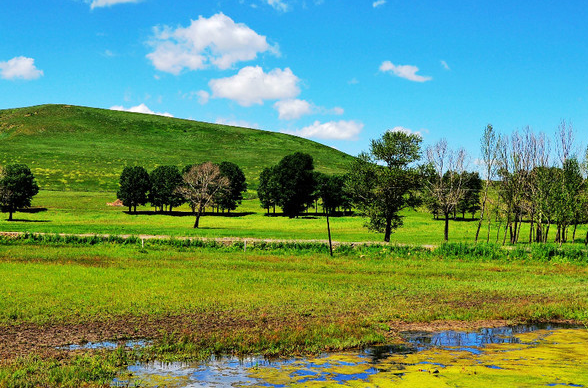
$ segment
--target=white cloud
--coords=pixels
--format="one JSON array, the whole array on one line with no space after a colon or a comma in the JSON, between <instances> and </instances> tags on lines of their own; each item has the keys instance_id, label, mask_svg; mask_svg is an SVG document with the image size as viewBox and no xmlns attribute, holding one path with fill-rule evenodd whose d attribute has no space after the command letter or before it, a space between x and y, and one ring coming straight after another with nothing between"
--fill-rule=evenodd
<instances>
[{"instance_id":1,"label":"white cloud","mask_svg":"<svg viewBox=\"0 0 588 388\"><path fill-rule=\"evenodd\" d=\"M442 66L445 70L451 70L449 66L446 61L442 60L440 62Z\"/></svg>"},{"instance_id":2,"label":"white cloud","mask_svg":"<svg viewBox=\"0 0 588 388\"><path fill-rule=\"evenodd\" d=\"M416 131L401 126L397 126L389 130L391 132L400 132L404 133L408 135L414 134L420 136L421 138L423 137L423 133L428 133L428 130L424 129L423 129Z\"/></svg>"},{"instance_id":3,"label":"white cloud","mask_svg":"<svg viewBox=\"0 0 588 388\"><path fill-rule=\"evenodd\" d=\"M0 62L0 78L11 80L18 79L31 80L40 78L44 74L42 70L37 69L34 64L34 60L35 59L21 56L20 57L16 57L4 62Z\"/></svg>"},{"instance_id":4,"label":"white cloud","mask_svg":"<svg viewBox=\"0 0 588 388\"><path fill-rule=\"evenodd\" d=\"M311 125L295 131L282 131L282 132L306 138L313 138L335 140L356 140L358 135L362 130L365 124L357 122L340 120L342 121L334 121L323 123L316 121Z\"/></svg>"},{"instance_id":5,"label":"white cloud","mask_svg":"<svg viewBox=\"0 0 588 388\"><path fill-rule=\"evenodd\" d=\"M249 66L242 69L235 75L231 77L211 80L209 83L212 93L212 98L225 98L236 101L243 106L250 106L254 104L262 105L264 100L275 100L290 99L295 97L301 92L298 86L299 78L288 68L283 70L279 69L274 69L266 74L260 66L253 67Z\"/></svg>"},{"instance_id":6,"label":"white cloud","mask_svg":"<svg viewBox=\"0 0 588 388\"><path fill-rule=\"evenodd\" d=\"M359 80L356 79L358 78L354 78L348 81L349 86L350 85L354 85L359 84Z\"/></svg>"},{"instance_id":7,"label":"white cloud","mask_svg":"<svg viewBox=\"0 0 588 388\"><path fill-rule=\"evenodd\" d=\"M289 4L282 0L264 0L267 4L271 6L275 9L282 12L287 12L290 8Z\"/></svg>"},{"instance_id":8,"label":"white cloud","mask_svg":"<svg viewBox=\"0 0 588 388\"><path fill-rule=\"evenodd\" d=\"M376 0L378 1L374 1L372 5L373 5L373 8L376 8L381 6L385 4L386 4L386 0Z\"/></svg>"},{"instance_id":9,"label":"white cloud","mask_svg":"<svg viewBox=\"0 0 588 388\"><path fill-rule=\"evenodd\" d=\"M227 118L218 117L216 121L217 124L239 127L247 128L260 129L259 125L256 123L250 123L244 120L238 120Z\"/></svg>"},{"instance_id":10,"label":"white cloud","mask_svg":"<svg viewBox=\"0 0 588 388\"><path fill-rule=\"evenodd\" d=\"M136 3L141 1L143 0L92 0L90 5L91 9L103 7L109 7L113 5L125 3Z\"/></svg>"},{"instance_id":11,"label":"white cloud","mask_svg":"<svg viewBox=\"0 0 588 388\"><path fill-rule=\"evenodd\" d=\"M151 43L155 50L147 55L157 69L177 75L184 69L193 70L200 70L212 65L220 69L228 69L238 62L256 59L258 53L269 52L279 54L278 46L270 46L265 36L261 36L244 24L235 22L230 18L222 13L218 13L207 19L201 16L196 20L192 20L190 26L185 28L179 27L175 30L169 27L155 28L155 37Z\"/></svg>"},{"instance_id":12,"label":"white cloud","mask_svg":"<svg viewBox=\"0 0 588 388\"><path fill-rule=\"evenodd\" d=\"M305 100L292 99L278 101L274 104L274 108L279 112L279 119L284 120L295 120L305 115L320 113L320 114L333 115L340 115L344 114L344 109L340 107L335 107L331 109L328 109L324 107L317 106Z\"/></svg>"},{"instance_id":13,"label":"white cloud","mask_svg":"<svg viewBox=\"0 0 588 388\"><path fill-rule=\"evenodd\" d=\"M293 120L298 119L304 115L312 114L313 110L312 104L304 100L294 99L285 100L279 101L274 104L274 108L279 112L279 119L284 120Z\"/></svg>"},{"instance_id":14,"label":"white cloud","mask_svg":"<svg viewBox=\"0 0 588 388\"><path fill-rule=\"evenodd\" d=\"M384 61L381 65L379 69L382 72L391 72L395 75L401 78L416 82L424 82L432 80L432 77L428 76L422 76L415 73L419 71L419 67L408 65L395 65L389 61Z\"/></svg>"},{"instance_id":15,"label":"white cloud","mask_svg":"<svg viewBox=\"0 0 588 388\"><path fill-rule=\"evenodd\" d=\"M153 111L149 108L143 103L142 104L127 109L122 106L113 106L110 108L111 110L124 111L130 112L147 114L164 116L169 117L174 117L174 116L167 112L163 113Z\"/></svg>"}]
</instances>

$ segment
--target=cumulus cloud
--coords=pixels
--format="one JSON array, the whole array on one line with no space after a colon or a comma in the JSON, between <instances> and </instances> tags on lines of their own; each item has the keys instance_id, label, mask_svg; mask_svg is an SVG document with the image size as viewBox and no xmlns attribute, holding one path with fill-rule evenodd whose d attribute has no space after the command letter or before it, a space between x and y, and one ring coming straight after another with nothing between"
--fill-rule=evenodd
<instances>
[{"instance_id":1,"label":"cumulus cloud","mask_svg":"<svg viewBox=\"0 0 588 388\"><path fill-rule=\"evenodd\" d=\"M372 5L374 9L375 8L379 7L381 6L385 4L386 4L386 0L376 0L378 1L374 1Z\"/></svg>"},{"instance_id":2,"label":"cumulus cloud","mask_svg":"<svg viewBox=\"0 0 588 388\"><path fill-rule=\"evenodd\" d=\"M142 104L127 109L122 106L113 106L110 108L111 110L124 111L130 112L147 114L164 116L169 117L174 117L174 116L167 112L163 113L153 111L149 108L143 103Z\"/></svg>"},{"instance_id":3,"label":"cumulus cloud","mask_svg":"<svg viewBox=\"0 0 588 388\"><path fill-rule=\"evenodd\" d=\"M331 109L315 105L307 101L298 99L280 100L274 104L274 108L278 111L280 120L295 120L305 115L320 113L320 114L335 115L340 115L344 114L344 109L340 107L335 107Z\"/></svg>"},{"instance_id":4,"label":"cumulus cloud","mask_svg":"<svg viewBox=\"0 0 588 388\"><path fill-rule=\"evenodd\" d=\"M432 77L428 76L423 76L415 74L419 71L419 67L408 65L395 65L389 61L384 61L381 65L379 69L382 72L390 72L397 76L411 81L418 82L424 82L432 80Z\"/></svg>"},{"instance_id":5,"label":"cumulus cloud","mask_svg":"<svg viewBox=\"0 0 588 388\"><path fill-rule=\"evenodd\" d=\"M408 135L414 134L420 136L421 138L423 137L423 133L428 133L428 131L424 129L423 129L416 131L401 126L397 126L389 130L391 132L400 132L404 133Z\"/></svg>"},{"instance_id":6,"label":"cumulus cloud","mask_svg":"<svg viewBox=\"0 0 588 388\"><path fill-rule=\"evenodd\" d=\"M214 79L209 82L213 98L225 98L236 101L243 106L250 106L254 104L262 105L265 100L277 100L290 99L295 97L301 92L298 86L299 78L288 68L282 70L278 68L265 73L261 67L257 66L253 67L249 66L242 69L235 76L218 79Z\"/></svg>"},{"instance_id":7,"label":"cumulus cloud","mask_svg":"<svg viewBox=\"0 0 588 388\"><path fill-rule=\"evenodd\" d=\"M305 115L311 114L313 110L312 104L304 100L294 99L285 100L279 101L274 104L274 108L278 111L279 115L279 119L284 120L294 120L299 118Z\"/></svg>"},{"instance_id":8,"label":"cumulus cloud","mask_svg":"<svg viewBox=\"0 0 588 388\"><path fill-rule=\"evenodd\" d=\"M155 35L151 43L155 50L146 56L158 70L178 75L183 69L194 70L203 69L211 65L221 69L228 69L238 62L252 60L256 58L259 53L270 52L278 54L278 47L268 44L266 37L258 34L243 23L236 23L229 17L220 12L207 19L201 16L196 20L192 20L190 26L173 29L167 26L154 28Z\"/></svg>"},{"instance_id":9,"label":"cumulus cloud","mask_svg":"<svg viewBox=\"0 0 588 388\"><path fill-rule=\"evenodd\" d=\"M365 124L354 121L346 121L342 120L340 121L334 121L323 123L316 121L311 125L295 131L282 131L282 132L306 138L313 138L333 140L356 140L358 135L362 130Z\"/></svg>"},{"instance_id":10,"label":"cumulus cloud","mask_svg":"<svg viewBox=\"0 0 588 388\"><path fill-rule=\"evenodd\" d=\"M34 63L34 59L21 56L20 57L16 57L4 62L0 62L0 77L4 79L11 80L18 79L31 80L40 78L44 74L42 70L37 69Z\"/></svg>"},{"instance_id":11,"label":"cumulus cloud","mask_svg":"<svg viewBox=\"0 0 588 388\"><path fill-rule=\"evenodd\" d=\"M125 3L137 3L143 0L92 0L90 4L91 9L105 7L109 7L113 5Z\"/></svg>"}]
</instances>

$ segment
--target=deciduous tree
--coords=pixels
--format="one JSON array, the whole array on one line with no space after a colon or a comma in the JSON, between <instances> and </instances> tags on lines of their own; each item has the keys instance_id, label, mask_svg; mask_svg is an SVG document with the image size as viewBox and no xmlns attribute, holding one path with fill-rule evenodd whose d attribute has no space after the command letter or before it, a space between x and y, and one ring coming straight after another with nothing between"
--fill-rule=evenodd
<instances>
[{"instance_id":1,"label":"deciduous tree","mask_svg":"<svg viewBox=\"0 0 588 388\"><path fill-rule=\"evenodd\" d=\"M402 209L415 206L419 202L416 193L419 183L417 169L413 164L420 159L420 151L421 137L415 134L407 134L402 132L388 131L380 139L372 140L369 152L362 152L351 165L347 186L354 204L362 214L369 218L368 228L384 233L384 241L389 242L392 231L402 225L402 218L399 213Z\"/></svg>"},{"instance_id":2,"label":"deciduous tree","mask_svg":"<svg viewBox=\"0 0 588 388\"><path fill-rule=\"evenodd\" d=\"M200 218L205 208L211 204L216 196L220 191L228 189L229 185L229 179L221 174L219 166L211 162L207 162L202 164L191 167L183 176L183 184L177 188L177 193L181 194L188 202L196 212L196 218L194 228L198 228Z\"/></svg>"},{"instance_id":3,"label":"deciduous tree","mask_svg":"<svg viewBox=\"0 0 588 388\"><path fill-rule=\"evenodd\" d=\"M130 212L132 208L135 213L137 206L144 205L148 202L148 193L151 186L149 175L144 167L138 166L132 167L125 167L122 172L119 181L119 189L117 192L117 198L121 200L124 206L128 206Z\"/></svg>"},{"instance_id":4,"label":"deciduous tree","mask_svg":"<svg viewBox=\"0 0 588 388\"><path fill-rule=\"evenodd\" d=\"M4 167L0 173L0 209L4 212L9 212L9 221L13 220L13 213L22 208L31 206L32 198L38 193L39 188L31 171L25 164L12 164Z\"/></svg>"}]
</instances>

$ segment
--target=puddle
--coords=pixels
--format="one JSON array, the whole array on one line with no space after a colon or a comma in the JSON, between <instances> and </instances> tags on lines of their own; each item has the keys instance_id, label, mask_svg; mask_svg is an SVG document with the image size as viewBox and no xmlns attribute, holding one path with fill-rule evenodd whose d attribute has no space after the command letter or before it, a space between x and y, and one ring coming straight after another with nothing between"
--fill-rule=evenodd
<instances>
[{"instance_id":1,"label":"puddle","mask_svg":"<svg viewBox=\"0 0 588 388\"><path fill-rule=\"evenodd\" d=\"M131 348L144 347L150 345L152 341L142 340L133 340L129 341L112 342L110 341L94 342L89 342L82 344L72 344L58 347L57 349L71 350L86 349L115 349L120 346L123 346L127 348Z\"/></svg>"},{"instance_id":2,"label":"puddle","mask_svg":"<svg viewBox=\"0 0 588 388\"><path fill-rule=\"evenodd\" d=\"M235 358L214 358L204 363L152 363L135 365L127 368L131 376L113 381L112 386L176 387L317 387L340 386L365 387L452 387L456 386L481 387L522 387L551 386L588 387L588 330L579 328L561 328L550 326L516 326L471 332L405 333L408 346L379 346L360 351L327 354L316 357L268 360L261 357Z\"/></svg>"}]
</instances>

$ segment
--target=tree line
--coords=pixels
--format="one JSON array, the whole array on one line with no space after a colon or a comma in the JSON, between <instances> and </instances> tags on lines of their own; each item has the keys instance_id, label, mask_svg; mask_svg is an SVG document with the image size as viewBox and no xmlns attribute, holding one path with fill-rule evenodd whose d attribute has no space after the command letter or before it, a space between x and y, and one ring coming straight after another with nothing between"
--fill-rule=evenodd
<instances>
[{"instance_id":1,"label":"tree line","mask_svg":"<svg viewBox=\"0 0 588 388\"><path fill-rule=\"evenodd\" d=\"M200 218L206 208L211 206L221 212L235 210L242 201L247 185L244 173L235 163L225 161L218 164L210 162L188 165L181 170L176 166L159 166L149 173L141 166L125 167L120 176L117 197L123 204L129 208L129 212L136 212L137 207L150 203L158 211L171 211L185 203L189 205L196 216L194 228L198 228Z\"/></svg>"}]
</instances>

